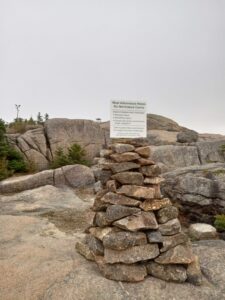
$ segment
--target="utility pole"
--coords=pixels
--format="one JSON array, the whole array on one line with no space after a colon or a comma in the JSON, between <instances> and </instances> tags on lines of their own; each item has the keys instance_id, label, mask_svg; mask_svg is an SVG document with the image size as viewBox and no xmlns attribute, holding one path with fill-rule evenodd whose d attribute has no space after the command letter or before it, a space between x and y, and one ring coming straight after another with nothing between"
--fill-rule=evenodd
<instances>
[{"instance_id":1,"label":"utility pole","mask_svg":"<svg viewBox=\"0 0 225 300\"><path fill-rule=\"evenodd\" d=\"M16 117L16 121L18 121L19 113L21 105L15 104L16 109L17 113Z\"/></svg>"}]
</instances>

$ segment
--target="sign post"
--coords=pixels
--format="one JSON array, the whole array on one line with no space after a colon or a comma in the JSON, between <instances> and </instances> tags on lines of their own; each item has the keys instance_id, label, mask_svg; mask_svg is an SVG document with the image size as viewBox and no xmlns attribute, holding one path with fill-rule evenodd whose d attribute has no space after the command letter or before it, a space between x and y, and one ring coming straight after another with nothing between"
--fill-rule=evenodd
<instances>
[{"instance_id":1,"label":"sign post","mask_svg":"<svg viewBox=\"0 0 225 300\"><path fill-rule=\"evenodd\" d=\"M146 138L147 134L147 129L146 106L146 102L142 101L125 101L111 100L110 123L110 138Z\"/></svg>"}]
</instances>

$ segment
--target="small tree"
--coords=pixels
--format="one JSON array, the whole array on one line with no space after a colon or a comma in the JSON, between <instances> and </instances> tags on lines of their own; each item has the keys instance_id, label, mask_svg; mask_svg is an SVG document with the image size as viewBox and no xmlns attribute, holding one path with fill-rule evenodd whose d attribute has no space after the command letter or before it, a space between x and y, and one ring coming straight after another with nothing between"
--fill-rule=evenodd
<instances>
[{"instance_id":1,"label":"small tree","mask_svg":"<svg viewBox=\"0 0 225 300\"><path fill-rule=\"evenodd\" d=\"M44 119L46 122L49 118L49 114L47 113L45 113L44 118Z\"/></svg>"},{"instance_id":2,"label":"small tree","mask_svg":"<svg viewBox=\"0 0 225 300\"><path fill-rule=\"evenodd\" d=\"M18 121L19 115L19 113L21 105L17 104L15 104L17 114L16 112L16 121Z\"/></svg>"},{"instance_id":3,"label":"small tree","mask_svg":"<svg viewBox=\"0 0 225 300\"><path fill-rule=\"evenodd\" d=\"M37 122L38 124L42 124L43 122L43 118L40 112L38 112L37 118Z\"/></svg>"}]
</instances>

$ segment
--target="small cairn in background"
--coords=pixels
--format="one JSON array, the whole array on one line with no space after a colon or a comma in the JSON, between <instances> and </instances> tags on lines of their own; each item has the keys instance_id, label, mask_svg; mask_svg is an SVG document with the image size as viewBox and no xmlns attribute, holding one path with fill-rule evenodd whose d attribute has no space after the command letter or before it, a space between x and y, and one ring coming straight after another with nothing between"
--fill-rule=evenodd
<instances>
[{"instance_id":1,"label":"small cairn in background","mask_svg":"<svg viewBox=\"0 0 225 300\"><path fill-rule=\"evenodd\" d=\"M105 159L103 165L104 169L111 170L112 174L110 179L106 182L105 187L96 194L94 204L92 208L95 213L92 225L86 230L87 234L84 240L76 244L77 251L88 259L96 262L100 270L105 277L112 280L131 282L137 282L143 280L148 274L166 281L181 282L187 281L197 285L201 284L202 278L197 256L193 255L191 244L187 235L181 232L181 226L178 217L178 209L172 205L171 201L161 195L160 184L164 179L160 176L160 169L151 159L151 150L149 146L134 145L130 143L119 143L113 144L107 149L103 150L101 154Z\"/></svg>"}]
</instances>

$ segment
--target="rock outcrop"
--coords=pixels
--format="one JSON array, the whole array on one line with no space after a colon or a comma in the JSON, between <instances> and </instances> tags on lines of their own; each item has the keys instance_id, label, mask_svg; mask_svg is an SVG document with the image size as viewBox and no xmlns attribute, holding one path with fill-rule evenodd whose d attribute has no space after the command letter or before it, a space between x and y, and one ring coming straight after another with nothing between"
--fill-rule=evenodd
<instances>
[{"instance_id":1,"label":"rock outcrop","mask_svg":"<svg viewBox=\"0 0 225 300\"><path fill-rule=\"evenodd\" d=\"M32 189L43 186L48 185L59 186L63 186L67 185L73 188L79 188L91 186L95 183L95 180L93 172L89 167L82 165L69 165L53 170L47 170L34 174L28 175L9 178L4 180L0 182L0 194L9 193L14 193Z\"/></svg>"}]
</instances>

